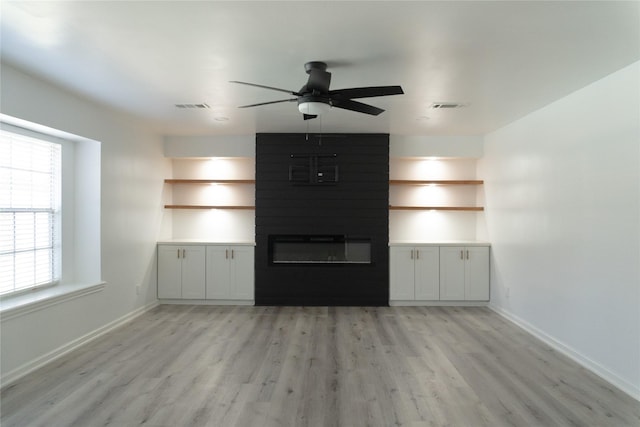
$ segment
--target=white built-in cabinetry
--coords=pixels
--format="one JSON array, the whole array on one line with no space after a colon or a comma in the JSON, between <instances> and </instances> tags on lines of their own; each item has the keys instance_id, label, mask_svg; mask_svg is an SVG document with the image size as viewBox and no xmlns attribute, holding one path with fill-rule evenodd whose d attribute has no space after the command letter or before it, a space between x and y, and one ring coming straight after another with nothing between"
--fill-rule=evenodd
<instances>
[{"instance_id":1,"label":"white built-in cabinetry","mask_svg":"<svg viewBox=\"0 0 640 427\"><path fill-rule=\"evenodd\" d=\"M390 304L395 305L403 305L422 304L485 302L489 300L489 244L471 243L467 245L435 244L404 244L390 244Z\"/></svg>"},{"instance_id":2,"label":"white built-in cabinetry","mask_svg":"<svg viewBox=\"0 0 640 427\"><path fill-rule=\"evenodd\" d=\"M474 246L449 246L440 248L440 300L489 301L489 248Z\"/></svg>"},{"instance_id":3,"label":"white built-in cabinetry","mask_svg":"<svg viewBox=\"0 0 640 427\"><path fill-rule=\"evenodd\" d=\"M249 246L233 245L228 246L216 245L209 245L206 249L206 299L229 300L254 300L254 248Z\"/></svg>"},{"instance_id":4,"label":"white built-in cabinetry","mask_svg":"<svg viewBox=\"0 0 640 427\"><path fill-rule=\"evenodd\" d=\"M183 299L202 299L206 296L203 284L205 277L205 247L201 245L160 245L158 248L158 298Z\"/></svg>"},{"instance_id":5,"label":"white built-in cabinetry","mask_svg":"<svg viewBox=\"0 0 640 427\"><path fill-rule=\"evenodd\" d=\"M461 157L449 157L413 156L425 152L419 145L408 143L409 150L391 150L389 199L390 203L389 220L390 242L390 304L395 305L476 305L486 303L489 299L489 244L475 241L478 216L483 214L483 181L476 178L477 152L460 152ZM438 152L438 143L434 146Z\"/></svg>"},{"instance_id":6,"label":"white built-in cabinetry","mask_svg":"<svg viewBox=\"0 0 640 427\"><path fill-rule=\"evenodd\" d=\"M399 246L390 248L390 296L390 300L438 300L440 292L439 287L439 248L435 246Z\"/></svg>"},{"instance_id":7,"label":"white built-in cabinetry","mask_svg":"<svg viewBox=\"0 0 640 427\"><path fill-rule=\"evenodd\" d=\"M252 304L254 299L254 249L253 244L193 244L177 242L158 243L158 299L170 302L178 302L182 300L198 300L216 303L227 303Z\"/></svg>"}]
</instances>

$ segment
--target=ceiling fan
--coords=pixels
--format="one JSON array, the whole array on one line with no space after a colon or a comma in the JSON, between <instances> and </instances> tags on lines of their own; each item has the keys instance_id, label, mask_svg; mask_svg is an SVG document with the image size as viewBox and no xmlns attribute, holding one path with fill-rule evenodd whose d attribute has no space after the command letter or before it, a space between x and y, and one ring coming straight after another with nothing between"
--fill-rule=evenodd
<instances>
[{"instance_id":1,"label":"ceiling fan","mask_svg":"<svg viewBox=\"0 0 640 427\"><path fill-rule=\"evenodd\" d=\"M371 115L378 115L384 111L380 108L352 100L354 99L403 94L402 86L383 86L352 88L333 90L329 90L331 78L331 73L327 71L327 64L319 61L314 61L305 63L304 68L309 77L307 82L298 92L262 85L238 81L230 82L288 93L296 98L285 99L241 106L238 108L245 108L278 103L297 101L299 110L303 115L304 120L312 119L334 107Z\"/></svg>"}]
</instances>

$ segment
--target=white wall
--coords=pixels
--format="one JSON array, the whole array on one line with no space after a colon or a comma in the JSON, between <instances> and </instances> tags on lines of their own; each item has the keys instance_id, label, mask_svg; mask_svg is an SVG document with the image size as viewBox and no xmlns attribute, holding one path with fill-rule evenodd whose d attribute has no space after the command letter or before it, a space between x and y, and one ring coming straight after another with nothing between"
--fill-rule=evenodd
<instances>
[{"instance_id":1,"label":"white wall","mask_svg":"<svg viewBox=\"0 0 640 427\"><path fill-rule=\"evenodd\" d=\"M486 222L478 225L479 237L492 242L492 306L547 340L554 341L568 353L631 394L640 396L640 85L640 64L636 63L586 87L485 137L484 158L479 162L478 177L485 180Z\"/></svg>"},{"instance_id":2,"label":"white wall","mask_svg":"<svg viewBox=\"0 0 640 427\"><path fill-rule=\"evenodd\" d=\"M151 303L156 302L155 241L170 236L170 221L162 221L164 213L162 206L163 179L170 175L171 165L163 156L163 140L141 122L76 96L22 72L6 64L2 64L1 83L2 90L1 107L2 113L101 142L101 236L101 261L102 279L107 282L104 291L90 294L37 311L10 318L2 322L1 370L3 377L57 351L78 339ZM135 284L141 284L141 294L136 293ZM90 234L96 230L84 230Z\"/></svg>"},{"instance_id":3,"label":"white wall","mask_svg":"<svg viewBox=\"0 0 640 427\"><path fill-rule=\"evenodd\" d=\"M212 135L197 136L187 135L167 135L164 139L164 152L167 157L178 158L237 157L255 158L255 135L226 135L222 136Z\"/></svg>"},{"instance_id":4,"label":"white wall","mask_svg":"<svg viewBox=\"0 0 640 427\"><path fill-rule=\"evenodd\" d=\"M481 135L471 136L435 136L421 135L417 136L407 135L390 135L390 157L394 158L411 157L477 158L482 157L483 151L483 139Z\"/></svg>"}]
</instances>

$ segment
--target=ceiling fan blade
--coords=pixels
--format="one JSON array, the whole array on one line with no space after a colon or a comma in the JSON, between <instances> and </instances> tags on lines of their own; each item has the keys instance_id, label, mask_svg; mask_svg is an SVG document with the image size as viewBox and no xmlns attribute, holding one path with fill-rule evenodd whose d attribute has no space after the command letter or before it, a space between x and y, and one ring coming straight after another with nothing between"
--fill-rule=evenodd
<instances>
[{"instance_id":1,"label":"ceiling fan blade","mask_svg":"<svg viewBox=\"0 0 640 427\"><path fill-rule=\"evenodd\" d=\"M352 88L328 91L331 98L336 97L351 99L384 96L405 94L400 86L379 86L375 87L370 87Z\"/></svg>"},{"instance_id":2,"label":"ceiling fan blade","mask_svg":"<svg viewBox=\"0 0 640 427\"><path fill-rule=\"evenodd\" d=\"M372 115L376 115L376 116L385 111L383 109L373 106L355 101L348 99L339 99L333 100L332 98L332 106L335 107L358 112Z\"/></svg>"},{"instance_id":3,"label":"ceiling fan blade","mask_svg":"<svg viewBox=\"0 0 640 427\"><path fill-rule=\"evenodd\" d=\"M309 72L309 76L308 81L306 86L308 90L316 90L325 93L329 91L329 89L331 78L331 73L323 70L317 69L311 69Z\"/></svg>"},{"instance_id":4,"label":"ceiling fan blade","mask_svg":"<svg viewBox=\"0 0 640 427\"><path fill-rule=\"evenodd\" d=\"M292 98L294 99L289 99L273 101L266 102L253 104L240 106L237 108L245 108L259 106L265 105L278 103L289 102L297 101L297 98Z\"/></svg>"},{"instance_id":5,"label":"ceiling fan blade","mask_svg":"<svg viewBox=\"0 0 640 427\"><path fill-rule=\"evenodd\" d=\"M303 114L303 119L306 120L317 118L317 115L315 115Z\"/></svg>"},{"instance_id":6,"label":"ceiling fan blade","mask_svg":"<svg viewBox=\"0 0 640 427\"><path fill-rule=\"evenodd\" d=\"M230 81L230 83L242 84L245 85L262 88L272 90L278 91L286 93L297 96L300 96L301 94L297 92L285 89L278 88L262 85L252 83L237 81Z\"/></svg>"}]
</instances>

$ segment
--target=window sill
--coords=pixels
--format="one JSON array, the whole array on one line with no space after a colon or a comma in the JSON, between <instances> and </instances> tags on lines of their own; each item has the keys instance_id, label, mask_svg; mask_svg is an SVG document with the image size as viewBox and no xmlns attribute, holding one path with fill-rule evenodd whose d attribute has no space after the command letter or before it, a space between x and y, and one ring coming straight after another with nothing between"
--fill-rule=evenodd
<instances>
[{"instance_id":1,"label":"window sill","mask_svg":"<svg viewBox=\"0 0 640 427\"><path fill-rule=\"evenodd\" d=\"M0 299L0 321L4 321L49 307L60 303L101 291L105 288L106 282L100 282L96 284L67 284L54 286L28 293L12 296L7 296Z\"/></svg>"}]
</instances>

